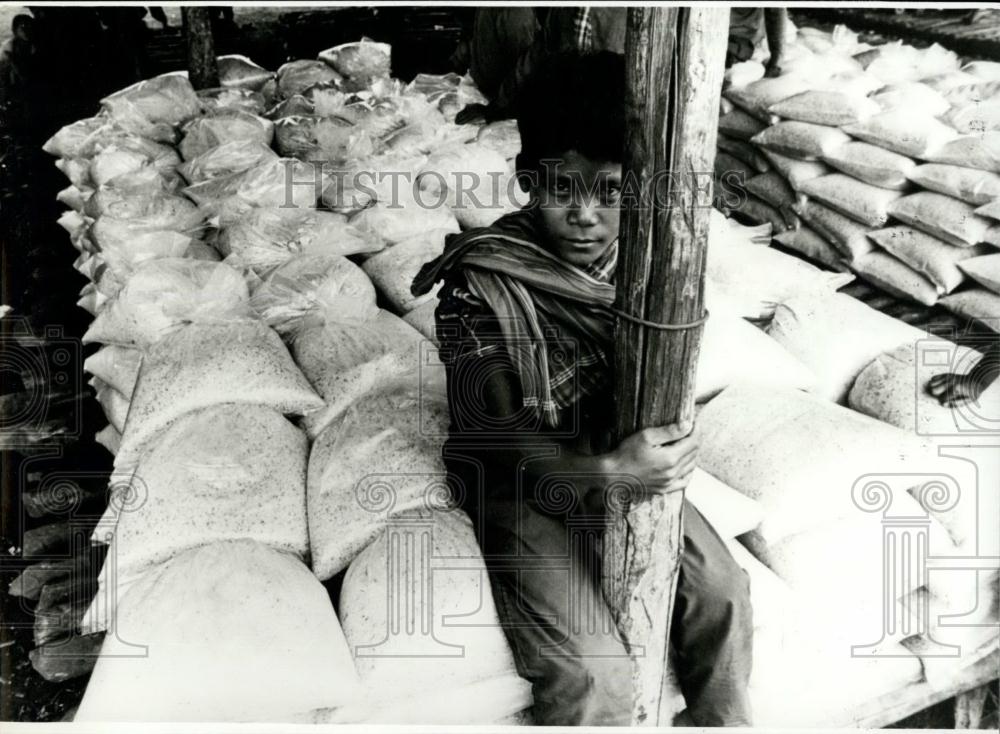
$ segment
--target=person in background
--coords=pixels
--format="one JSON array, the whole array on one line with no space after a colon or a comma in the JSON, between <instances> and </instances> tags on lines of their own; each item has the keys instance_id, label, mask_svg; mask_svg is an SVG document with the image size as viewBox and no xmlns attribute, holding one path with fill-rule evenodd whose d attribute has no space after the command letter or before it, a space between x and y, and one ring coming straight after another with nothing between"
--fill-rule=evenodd
<instances>
[{"instance_id":1,"label":"person in background","mask_svg":"<svg viewBox=\"0 0 1000 734\"><path fill-rule=\"evenodd\" d=\"M730 7L729 41L727 51L726 66L749 60L760 40L766 36L770 53L770 57L765 69L765 76L772 77L780 75L782 58L784 53L785 29L788 18L788 11L784 8L760 8Z\"/></svg>"},{"instance_id":2,"label":"person in background","mask_svg":"<svg viewBox=\"0 0 1000 734\"><path fill-rule=\"evenodd\" d=\"M22 101L32 76L35 57L34 33L33 32L34 20L31 15L19 14L12 19L12 37L0 47L0 105L5 107L14 102Z\"/></svg>"},{"instance_id":3,"label":"person in background","mask_svg":"<svg viewBox=\"0 0 1000 734\"><path fill-rule=\"evenodd\" d=\"M547 57L562 52L572 51L582 53L601 51L624 53L627 7L537 7L521 10L516 16L507 16L504 20L513 27L503 33L504 37L512 37L516 21L518 46L527 40L527 29L532 24L534 29L531 42L516 56L511 55L514 45L507 47L508 54L502 59L493 60L489 57L498 34L491 25L476 26L470 44L470 56L473 61L478 57L484 60L481 70L488 69L486 79L490 89L479 88L490 101L488 105L470 104L456 115L456 123L462 124L480 121L488 122L513 116L514 102L521 88L532 73ZM524 12L534 15L534 21L530 25ZM472 70L473 79L479 84L476 73Z\"/></svg>"},{"instance_id":4,"label":"person in background","mask_svg":"<svg viewBox=\"0 0 1000 734\"><path fill-rule=\"evenodd\" d=\"M442 452L454 493L469 514L484 554L497 609L520 675L532 683L535 725L629 725L632 711L631 662L601 591L601 536L611 499L605 494L621 482L640 495L668 493L686 488L697 461L697 440L686 426L655 427L635 433L608 451L604 437L615 416L610 387L614 303L625 126L625 68L623 56L605 51L591 54L564 53L545 58L522 89L516 111L523 147L516 160L520 185L532 198L528 207L500 218L492 225L448 237L443 255L423 267L411 287L415 295L427 293L442 279L435 325L445 368L450 417L449 435ZM677 677L694 726L751 725L747 689L752 662L752 617L748 576L698 510L685 500L682 517L684 541L671 629Z\"/></svg>"}]
</instances>

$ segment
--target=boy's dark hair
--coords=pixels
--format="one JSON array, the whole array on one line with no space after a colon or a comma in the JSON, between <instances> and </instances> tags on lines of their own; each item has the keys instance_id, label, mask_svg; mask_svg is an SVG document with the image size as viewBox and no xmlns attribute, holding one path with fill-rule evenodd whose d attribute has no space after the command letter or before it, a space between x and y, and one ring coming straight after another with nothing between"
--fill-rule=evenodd
<instances>
[{"instance_id":1,"label":"boy's dark hair","mask_svg":"<svg viewBox=\"0 0 1000 734\"><path fill-rule=\"evenodd\" d=\"M624 56L613 52L602 51L593 53L565 52L549 56L529 78L518 96L515 108L522 148L517 160L518 170L538 170L540 160L557 158L572 149L593 160L620 163L623 159L625 124L624 117L625 75Z\"/></svg>"},{"instance_id":2,"label":"boy's dark hair","mask_svg":"<svg viewBox=\"0 0 1000 734\"><path fill-rule=\"evenodd\" d=\"M12 20L11 27L12 31L16 33L18 29L22 27L22 26L30 28L34 24L34 19L31 15L23 14L16 14Z\"/></svg>"}]
</instances>

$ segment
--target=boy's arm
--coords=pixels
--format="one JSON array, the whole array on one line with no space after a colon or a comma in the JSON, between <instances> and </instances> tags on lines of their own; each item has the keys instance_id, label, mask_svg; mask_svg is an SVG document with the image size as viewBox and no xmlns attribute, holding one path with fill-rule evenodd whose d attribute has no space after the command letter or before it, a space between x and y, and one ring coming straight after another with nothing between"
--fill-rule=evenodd
<instances>
[{"instance_id":1,"label":"boy's arm","mask_svg":"<svg viewBox=\"0 0 1000 734\"><path fill-rule=\"evenodd\" d=\"M1000 337L987 348L978 362L966 374L948 373L937 375L927 382L927 391L945 407L956 407L971 402L976 402L984 390L1000 376Z\"/></svg>"},{"instance_id":2,"label":"boy's arm","mask_svg":"<svg viewBox=\"0 0 1000 734\"><path fill-rule=\"evenodd\" d=\"M449 401L452 411L453 431L449 447L478 460L488 471L507 472L501 485L513 485L511 473L519 466L529 484L554 475L572 489L581 505L596 511L603 506L604 490L610 479L628 477L635 490L644 493L659 493L679 490L684 487L694 466L697 446L694 438L674 428L649 429L630 436L615 449L605 454L590 455L571 449L566 442L539 431L535 414L523 408L518 378L503 347L498 346L488 352L457 358L449 370Z\"/></svg>"}]
</instances>

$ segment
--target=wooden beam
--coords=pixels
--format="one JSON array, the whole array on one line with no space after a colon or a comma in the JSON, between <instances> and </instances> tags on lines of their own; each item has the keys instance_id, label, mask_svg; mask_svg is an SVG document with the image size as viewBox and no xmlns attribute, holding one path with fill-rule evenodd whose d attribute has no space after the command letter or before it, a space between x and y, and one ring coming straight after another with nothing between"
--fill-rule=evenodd
<instances>
[{"instance_id":1,"label":"wooden beam","mask_svg":"<svg viewBox=\"0 0 1000 734\"><path fill-rule=\"evenodd\" d=\"M688 324L702 318L704 266L711 200L697 193L714 160L729 11L724 8L651 8L629 8L626 48L626 142L623 174L638 184L634 189L639 195L623 202L617 280L617 308L635 317L663 324ZM605 597L633 658L633 725L671 725L673 712L666 710L667 655L677 567L681 548L681 492L642 501L626 500L626 506L609 510L602 571ZM659 331L619 318L615 339L616 401L619 412L614 430L616 442L642 428L672 424L693 425L694 381L701 329Z\"/></svg>"},{"instance_id":2,"label":"wooden beam","mask_svg":"<svg viewBox=\"0 0 1000 734\"><path fill-rule=\"evenodd\" d=\"M182 11L187 45L189 79L194 89L217 88L220 84L212 30L211 15L212 9L207 7L184 7Z\"/></svg>"}]
</instances>

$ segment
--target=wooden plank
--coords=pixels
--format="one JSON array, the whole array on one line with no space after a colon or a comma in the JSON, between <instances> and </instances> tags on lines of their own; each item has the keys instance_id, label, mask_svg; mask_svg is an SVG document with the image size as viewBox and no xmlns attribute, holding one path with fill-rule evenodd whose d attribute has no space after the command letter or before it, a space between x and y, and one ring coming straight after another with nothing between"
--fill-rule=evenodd
<instances>
[{"instance_id":1,"label":"wooden plank","mask_svg":"<svg viewBox=\"0 0 1000 734\"><path fill-rule=\"evenodd\" d=\"M981 728L984 706L990 687L995 687L995 683L980 686L969 691L956 695L954 721L955 728L964 730Z\"/></svg>"},{"instance_id":2,"label":"wooden plank","mask_svg":"<svg viewBox=\"0 0 1000 734\"><path fill-rule=\"evenodd\" d=\"M696 174L712 171L728 22L728 8L630 8L626 45L626 112L628 125L623 169L626 180L637 184L623 205L617 277L617 309L634 317L658 323L687 324L702 318L704 263L710 211L698 201ZM642 500L622 499L609 508L602 572L605 595L633 661L633 725L671 725L674 712L667 710L669 628L681 542L681 492ZM619 318L615 338L616 404L619 408L613 437L617 441L645 427L680 424L689 432L693 422L695 372L701 329L662 331ZM667 364L674 379L663 380Z\"/></svg>"},{"instance_id":3,"label":"wooden plank","mask_svg":"<svg viewBox=\"0 0 1000 734\"><path fill-rule=\"evenodd\" d=\"M831 728L882 728L898 722L907 717L957 695L996 680L1000 674L1000 650L995 642L990 647L991 651L961 671L944 685L936 685L926 681L913 684L904 689L858 705L850 717L829 723Z\"/></svg>"}]
</instances>

